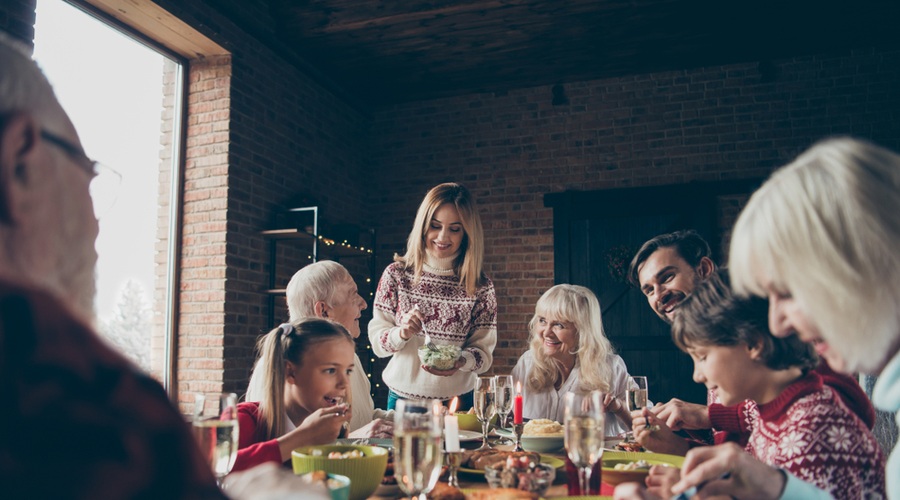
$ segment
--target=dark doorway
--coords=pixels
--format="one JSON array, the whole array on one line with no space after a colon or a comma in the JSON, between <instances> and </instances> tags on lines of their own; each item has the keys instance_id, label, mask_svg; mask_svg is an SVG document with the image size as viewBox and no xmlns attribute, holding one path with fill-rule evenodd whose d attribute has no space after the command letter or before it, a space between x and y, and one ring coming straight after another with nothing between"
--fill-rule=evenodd
<instances>
[{"instance_id":1,"label":"dark doorway","mask_svg":"<svg viewBox=\"0 0 900 500\"><path fill-rule=\"evenodd\" d=\"M671 340L668 326L655 315L638 289L627 283L627 269L632 257L645 241L659 234L681 229L695 229L710 242L715 262L721 263L728 234L739 207L760 181L736 181L582 192L551 193L545 196L545 205L554 210L554 262L555 282L583 285L594 291L600 302L605 330L611 341L626 363L630 374L648 376L650 400L664 403L673 397L702 404L706 404L706 389L692 380L693 365L689 357L677 349Z\"/></svg>"}]
</instances>

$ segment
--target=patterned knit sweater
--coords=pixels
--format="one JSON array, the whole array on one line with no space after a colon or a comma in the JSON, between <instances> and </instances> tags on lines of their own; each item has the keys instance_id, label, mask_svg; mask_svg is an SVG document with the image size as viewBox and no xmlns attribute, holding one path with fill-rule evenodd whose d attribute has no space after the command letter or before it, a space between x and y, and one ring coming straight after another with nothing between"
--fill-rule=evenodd
<instances>
[{"instance_id":1,"label":"patterned knit sweater","mask_svg":"<svg viewBox=\"0 0 900 500\"><path fill-rule=\"evenodd\" d=\"M488 370L492 363L492 353L496 344L497 304L493 283L485 275L474 296L468 296L452 269L452 259L437 260L429 257L419 281L415 282L413 272L396 262L387 267L379 283L374 301L373 317L368 327L368 334L374 353L380 357L392 357L381 376L390 389L404 398L435 398L445 400L472 390L477 375ZM403 315L416 305L425 317L425 327L436 344L461 346L464 364L458 372L449 377L437 376L422 370L417 349L424 344L424 334L420 332L405 342L399 335L399 325Z\"/></svg>"},{"instance_id":2,"label":"patterned knit sweater","mask_svg":"<svg viewBox=\"0 0 900 500\"><path fill-rule=\"evenodd\" d=\"M822 379L816 372L811 372L786 388L774 401L758 406L752 402L744 406L741 424L751 435L746 450L762 462L787 470L799 478L829 492L836 498L885 498L885 457L871 432L859 418L848 409L832 389L823 385Z\"/></svg>"}]
</instances>

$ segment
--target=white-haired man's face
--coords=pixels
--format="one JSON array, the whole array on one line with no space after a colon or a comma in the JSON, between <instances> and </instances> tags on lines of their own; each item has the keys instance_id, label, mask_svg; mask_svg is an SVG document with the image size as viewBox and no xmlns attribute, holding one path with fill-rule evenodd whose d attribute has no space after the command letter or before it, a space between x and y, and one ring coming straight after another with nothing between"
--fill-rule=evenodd
<instances>
[{"instance_id":1,"label":"white-haired man's face","mask_svg":"<svg viewBox=\"0 0 900 500\"><path fill-rule=\"evenodd\" d=\"M359 320L362 310L366 309L367 305L364 299L359 295L357 285L349 273L345 272L343 278L336 284L333 299L334 303L329 305L326 309L326 313L328 318L337 322L344 326L353 338L358 338L360 334L360 329Z\"/></svg>"},{"instance_id":2,"label":"white-haired man's face","mask_svg":"<svg viewBox=\"0 0 900 500\"><path fill-rule=\"evenodd\" d=\"M55 112L44 118L36 113L17 113L8 118L2 129L2 168L7 181L3 191L11 213L5 228L13 239L3 265L34 285L50 289L90 319L94 313L96 251L94 245L99 229L90 198L89 187L94 172L93 163L84 152L74 126L57 104Z\"/></svg>"}]
</instances>

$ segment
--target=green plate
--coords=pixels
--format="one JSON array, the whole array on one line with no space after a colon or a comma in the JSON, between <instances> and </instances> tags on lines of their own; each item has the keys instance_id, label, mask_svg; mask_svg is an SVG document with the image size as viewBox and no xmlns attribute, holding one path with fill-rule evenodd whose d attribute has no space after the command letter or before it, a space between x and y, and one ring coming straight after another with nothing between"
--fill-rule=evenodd
<instances>
[{"instance_id":1,"label":"green plate","mask_svg":"<svg viewBox=\"0 0 900 500\"><path fill-rule=\"evenodd\" d=\"M557 469L559 469L565 465L565 463L563 460L553 457L542 455L540 461L540 462L551 466ZM470 474L484 476L484 470L480 470L460 467L457 472Z\"/></svg>"}]
</instances>

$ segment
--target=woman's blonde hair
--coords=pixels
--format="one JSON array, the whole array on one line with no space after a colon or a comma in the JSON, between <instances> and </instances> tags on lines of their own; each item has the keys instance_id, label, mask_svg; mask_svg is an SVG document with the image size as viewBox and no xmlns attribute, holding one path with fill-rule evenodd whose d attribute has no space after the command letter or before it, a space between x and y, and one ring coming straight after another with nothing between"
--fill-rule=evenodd
<instances>
[{"instance_id":1,"label":"woman's blonde hair","mask_svg":"<svg viewBox=\"0 0 900 500\"><path fill-rule=\"evenodd\" d=\"M345 339L355 346L353 339L343 326L331 320L316 318L305 318L295 322L282 324L260 338L257 344L258 357L249 382L246 400L259 402L260 418L266 429L265 440L277 438L285 433L285 408L284 399L286 362L290 362L299 367L302 363L305 353L314 345L336 339Z\"/></svg>"},{"instance_id":2,"label":"woman's blonde hair","mask_svg":"<svg viewBox=\"0 0 900 500\"><path fill-rule=\"evenodd\" d=\"M790 294L826 340L847 362L847 370L871 372L881 366L900 336L900 179L900 156L868 142L847 138L834 138L816 144L790 164L777 171L750 199L735 225L731 242L729 264L736 293L766 296L769 290Z\"/></svg>"},{"instance_id":3,"label":"woman's blonde hair","mask_svg":"<svg viewBox=\"0 0 900 500\"><path fill-rule=\"evenodd\" d=\"M473 199L468 189L458 183L443 183L429 190L418 209L413 226L408 238L406 253L402 256L395 255L395 260L404 264L407 269L412 269L416 280L421 277L423 265L426 259L425 238L435 212L444 204L452 204L458 211L464 231L459 255L453 264L455 274L460 278L460 283L469 295L474 295L478 287L482 282L482 274L484 251L484 241L482 223Z\"/></svg>"},{"instance_id":4,"label":"woman's blonde hair","mask_svg":"<svg viewBox=\"0 0 900 500\"><path fill-rule=\"evenodd\" d=\"M577 357L580 374L580 391L600 390L607 393L612 386L612 364L606 361L616 353L604 333L599 302L591 290L582 286L567 284L559 284L546 291L540 298L535 307L535 314L529 323L530 336L529 345L535 361L534 366L528 375L526 383L529 389L537 392L552 389L559 375L558 362L546 355L542 348L543 340L538 330L538 322L541 317L550 317L574 324L578 338L578 348L574 353Z\"/></svg>"}]
</instances>

